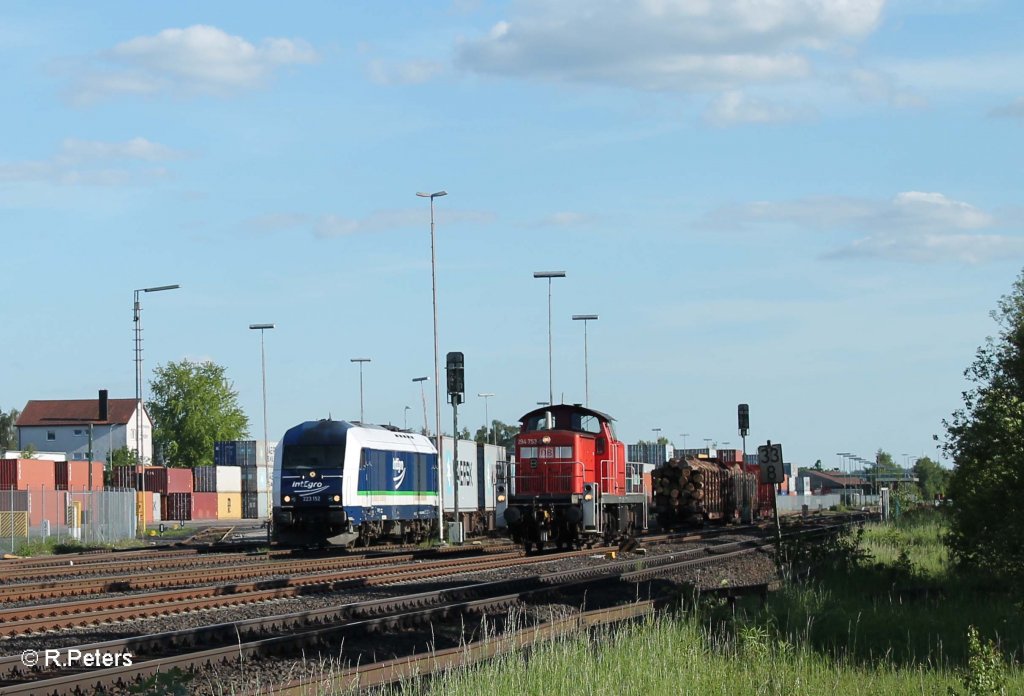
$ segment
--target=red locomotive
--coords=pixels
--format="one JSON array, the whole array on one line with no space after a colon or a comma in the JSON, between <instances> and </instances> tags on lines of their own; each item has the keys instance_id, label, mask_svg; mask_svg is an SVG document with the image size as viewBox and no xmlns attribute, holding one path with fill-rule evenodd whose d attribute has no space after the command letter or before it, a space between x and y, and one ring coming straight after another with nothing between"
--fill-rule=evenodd
<instances>
[{"instance_id":1,"label":"red locomotive","mask_svg":"<svg viewBox=\"0 0 1024 696\"><path fill-rule=\"evenodd\" d=\"M515 439L515 465L507 480L497 486L497 513L502 516L513 540L524 545L526 550L542 549L548 542L560 548L578 547L601 540L610 541L646 528L647 496L643 490L640 471L627 464L625 445L615 437L610 416L578 404L562 404L543 407L527 413L521 419L521 429Z\"/></svg>"}]
</instances>

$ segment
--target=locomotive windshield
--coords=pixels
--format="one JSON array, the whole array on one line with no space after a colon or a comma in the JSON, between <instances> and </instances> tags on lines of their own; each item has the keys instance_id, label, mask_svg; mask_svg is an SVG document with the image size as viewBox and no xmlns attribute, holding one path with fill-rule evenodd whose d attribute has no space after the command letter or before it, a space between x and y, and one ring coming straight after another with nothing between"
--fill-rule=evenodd
<instances>
[{"instance_id":1,"label":"locomotive windshield","mask_svg":"<svg viewBox=\"0 0 1024 696\"><path fill-rule=\"evenodd\" d=\"M282 469L290 471L306 471L330 468L341 469L343 464L345 449L344 445L290 445L285 448L282 457Z\"/></svg>"},{"instance_id":2,"label":"locomotive windshield","mask_svg":"<svg viewBox=\"0 0 1024 696\"><path fill-rule=\"evenodd\" d=\"M592 414L572 411L556 411L537 414L532 416L525 421L525 431L541 431L551 429L558 430L567 430L595 434L600 434L602 422L598 417ZM550 427L547 418L550 413L552 421Z\"/></svg>"}]
</instances>

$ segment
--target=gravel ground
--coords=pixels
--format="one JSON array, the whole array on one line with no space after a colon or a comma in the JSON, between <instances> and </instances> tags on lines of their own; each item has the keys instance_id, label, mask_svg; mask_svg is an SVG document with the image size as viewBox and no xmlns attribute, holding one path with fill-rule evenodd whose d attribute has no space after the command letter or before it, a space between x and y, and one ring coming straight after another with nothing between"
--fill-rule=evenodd
<instances>
[{"instance_id":1,"label":"gravel ground","mask_svg":"<svg viewBox=\"0 0 1024 696\"><path fill-rule=\"evenodd\" d=\"M267 601L244 606L209 610L11 638L0 639L0 654L17 654L26 649L44 650L215 624L317 609L342 604L482 582L509 579L588 566L606 565L623 560L641 560L666 553L703 547L707 543L669 543L649 546L646 556L636 552L620 553L615 561L606 558L606 552L598 549L591 554L570 559L546 561L543 556L530 558L511 568L465 573L433 581L415 581L379 587ZM437 625L430 631L392 631L377 640L372 637L360 638L357 645L331 645L316 655L297 656L291 659L267 659L229 666L222 665L195 675L189 685L191 693L212 695L250 693L269 683L280 683L299 676L329 672L330 667L337 669L340 660L349 664L363 664L431 649L441 649L458 645L463 640L476 640L479 625L471 622L464 634L459 627ZM679 572L671 576L672 581L705 589L771 582L775 579L775 567L770 554L755 552L714 566ZM516 621L541 621L578 611L583 601L568 600L522 605L516 609ZM749 540L751 536L717 537L712 544ZM592 593L589 600L601 600L600 593ZM492 617L500 626L505 617Z\"/></svg>"}]
</instances>

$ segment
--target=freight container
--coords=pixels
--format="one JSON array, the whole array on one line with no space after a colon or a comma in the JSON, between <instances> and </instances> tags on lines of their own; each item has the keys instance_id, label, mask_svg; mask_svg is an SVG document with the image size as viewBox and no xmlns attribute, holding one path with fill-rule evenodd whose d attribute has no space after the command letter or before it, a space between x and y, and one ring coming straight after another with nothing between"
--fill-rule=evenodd
<instances>
[{"instance_id":1,"label":"freight container","mask_svg":"<svg viewBox=\"0 0 1024 696\"><path fill-rule=\"evenodd\" d=\"M193 493L205 493L216 492L216 467L205 466L193 468Z\"/></svg>"},{"instance_id":2,"label":"freight container","mask_svg":"<svg viewBox=\"0 0 1024 696\"><path fill-rule=\"evenodd\" d=\"M254 492L242 492L242 499L243 519L257 519L261 516L259 514L258 495Z\"/></svg>"},{"instance_id":3,"label":"freight container","mask_svg":"<svg viewBox=\"0 0 1024 696\"><path fill-rule=\"evenodd\" d=\"M217 519L241 519L243 510L242 505L242 496L241 492L220 492L216 494L218 498L217 507Z\"/></svg>"},{"instance_id":4,"label":"freight container","mask_svg":"<svg viewBox=\"0 0 1024 696\"><path fill-rule=\"evenodd\" d=\"M254 493L270 491L269 483L271 479L271 469L261 466L259 467L243 467L240 469L241 475L241 491Z\"/></svg>"},{"instance_id":5,"label":"freight container","mask_svg":"<svg viewBox=\"0 0 1024 696\"><path fill-rule=\"evenodd\" d=\"M136 493L136 506L137 524L140 529L151 524L161 521L162 517L161 502L161 498L160 494L149 491L143 492L140 491ZM145 519L142 518L145 513Z\"/></svg>"},{"instance_id":6,"label":"freight container","mask_svg":"<svg viewBox=\"0 0 1024 696\"><path fill-rule=\"evenodd\" d=\"M216 491L219 493L241 493L242 487L241 468L236 466L218 466L216 469Z\"/></svg>"},{"instance_id":7,"label":"freight container","mask_svg":"<svg viewBox=\"0 0 1024 696\"><path fill-rule=\"evenodd\" d=\"M193 493L193 478L191 468L167 468L167 493Z\"/></svg>"},{"instance_id":8,"label":"freight container","mask_svg":"<svg viewBox=\"0 0 1024 696\"><path fill-rule=\"evenodd\" d=\"M55 490L54 462L49 461L43 461L31 459L8 459L0 461L0 490L17 490L41 489Z\"/></svg>"},{"instance_id":9,"label":"freight container","mask_svg":"<svg viewBox=\"0 0 1024 696\"><path fill-rule=\"evenodd\" d=\"M164 521L183 521L192 519L192 493L174 492L161 496L161 516Z\"/></svg>"},{"instance_id":10,"label":"freight container","mask_svg":"<svg viewBox=\"0 0 1024 696\"><path fill-rule=\"evenodd\" d=\"M193 489L193 478L192 469L185 468L146 467L144 475L145 490L150 490L164 494L171 493L191 493Z\"/></svg>"},{"instance_id":11,"label":"freight container","mask_svg":"<svg viewBox=\"0 0 1024 696\"><path fill-rule=\"evenodd\" d=\"M101 490L104 480L104 463L99 461L72 460L72 461L54 462L55 486L58 490Z\"/></svg>"},{"instance_id":12,"label":"freight container","mask_svg":"<svg viewBox=\"0 0 1024 696\"><path fill-rule=\"evenodd\" d=\"M140 467L118 466L113 468L105 474L106 485L108 488L123 489L140 489Z\"/></svg>"},{"instance_id":13,"label":"freight container","mask_svg":"<svg viewBox=\"0 0 1024 696\"><path fill-rule=\"evenodd\" d=\"M215 492L194 492L192 495L192 519L199 520L214 520L218 519L218 494Z\"/></svg>"},{"instance_id":14,"label":"freight container","mask_svg":"<svg viewBox=\"0 0 1024 696\"><path fill-rule=\"evenodd\" d=\"M249 440L245 441L215 441L214 446L214 466L238 466L245 467L272 466L276 450L277 442L265 442L261 440Z\"/></svg>"}]
</instances>

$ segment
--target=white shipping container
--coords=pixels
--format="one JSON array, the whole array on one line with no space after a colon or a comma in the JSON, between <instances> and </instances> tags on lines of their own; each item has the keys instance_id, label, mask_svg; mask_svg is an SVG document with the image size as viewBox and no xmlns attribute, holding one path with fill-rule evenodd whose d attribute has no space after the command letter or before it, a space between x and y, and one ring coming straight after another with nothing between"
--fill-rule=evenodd
<instances>
[{"instance_id":1,"label":"white shipping container","mask_svg":"<svg viewBox=\"0 0 1024 696\"><path fill-rule=\"evenodd\" d=\"M237 466L216 466L216 491L219 493L240 493L242 490L242 485L241 468Z\"/></svg>"},{"instance_id":2,"label":"white shipping container","mask_svg":"<svg viewBox=\"0 0 1024 696\"><path fill-rule=\"evenodd\" d=\"M161 513L160 494L155 491L152 495L153 504L152 519L153 522L161 522Z\"/></svg>"}]
</instances>

